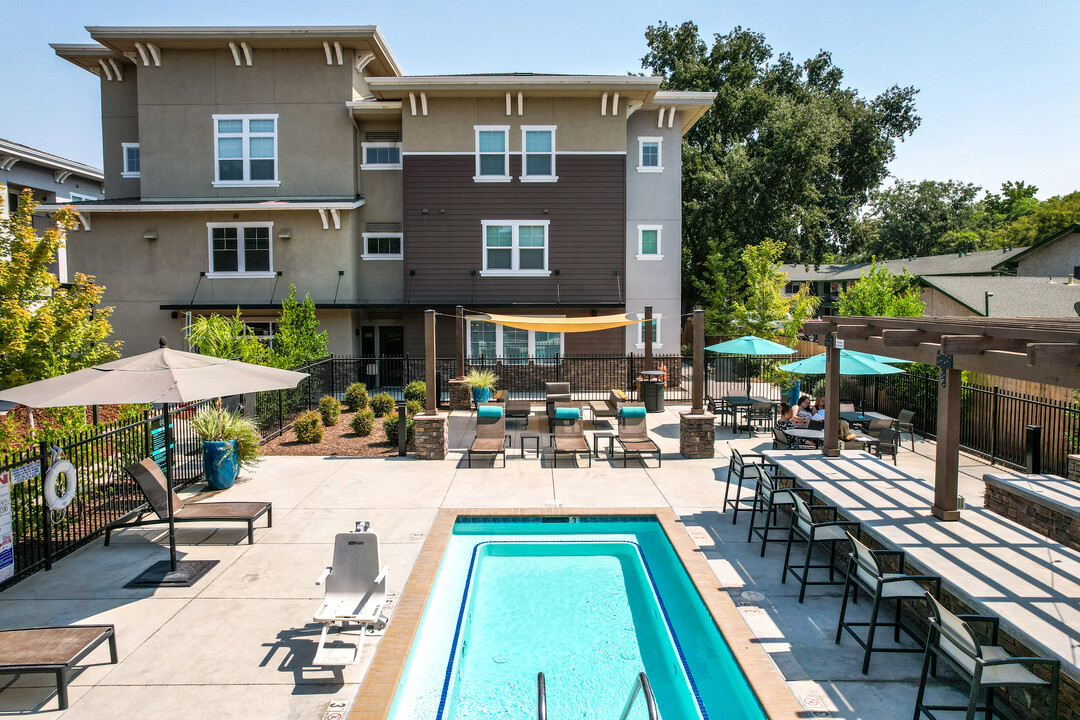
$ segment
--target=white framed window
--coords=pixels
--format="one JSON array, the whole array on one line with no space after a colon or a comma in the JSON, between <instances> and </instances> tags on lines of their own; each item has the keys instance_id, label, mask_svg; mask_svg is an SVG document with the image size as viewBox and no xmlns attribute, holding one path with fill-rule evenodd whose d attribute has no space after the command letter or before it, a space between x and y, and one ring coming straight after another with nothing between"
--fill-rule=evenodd
<instances>
[{"instance_id":1,"label":"white framed window","mask_svg":"<svg viewBox=\"0 0 1080 720\"><path fill-rule=\"evenodd\" d=\"M122 143L122 170L121 175L125 178L140 178L140 147L138 143Z\"/></svg>"},{"instance_id":2,"label":"white framed window","mask_svg":"<svg viewBox=\"0 0 1080 720\"><path fill-rule=\"evenodd\" d=\"M362 260L398 260L403 259L403 233L362 233L363 245Z\"/></svg>"},{"instance_id":3,"label":"white framed window","mask_svg":"<svg viewBox=\"0 0 1080 720\"><path fill-rule=\"evenodd\" d=\"M549 276L548 263L548 234L549 220L482 220L483 261L482 276Z\"/></svg>"},{"instance_id":4,"label":"white framed window","mask_svg":"<svg viewBox=\"0 0 1080 720\"><path fill-rule=\"evenodd\" d=\"M279 186L277 155L278 114L242 115L226 115L214 114L213 119L214 124L215 172L214 187L238 187L242 186L269 187Z\"/></svg>"},{"instance_id":5,"label":"white framed window","mask_svg":"<svg viewBox=\"0 0 1080 720\"><path fill-rule=\"evenodd\" d=\"M474 127L476 147L475 174L474 181L481 182L509 182L511 178L509 172L509 126L500 126L480 125Z\"/></svg>"},{"instance_id":6,"label":"white framed window","mask_svg":"<svg viewBox=\"0 0 1080 720\"><path fill-rule=\"evenodd\" d=\"M272 248L273 222L224 222L222 223L207 223L208 233L209 271L206 277L217 278L243 277L248 278L267 278L274 277Z\"/></svg>"},{"instance_id":7,"label":"white framed window","mask_svg":"<svg viewBox=\"0 0 1080 720\"><path fill-rule=\"evenodd\" d=\"M71 196L67 199L72 202L76 202L93 201L97 198L90 196L81 194L72 192L68 194ZM61 200L58 196L57 200L58 202Z\"/></svg>"},{"instance_id":8,"label":"white framed window","mask_svg":"<svg viewBox=\"0 0 1080 720\"><path fill-rule=\"evenodd\" d=\"M563 334L555 332L533 331L508 327L485 321L469 320L469 331L468 354L469 358L501 358L505 364L524 364L532 357L537 364L554 364L563 353Z\"/></svg>"},{"instance_id":9,"label":"white framed window","mask_svg":"<svg viewBox=\"0 0 1080 720\"><path fill-rule=\"evenodd\" d=\"M273 348L273 338L276 333L277 325L276 321L245 320L244 323L249 334L254 337L261 343L270 348Z\"/></svg>"},{"instance_id":10,"label":"white framed window","mask_svg":"<svg viewBox=\"0 0 1080 720\"><path fill-rule=\"evenodd\" d=\"M555 142L556 126L540 126L525 125L521 126L522 140L521 162L522 162L521 182L553 182L558 180L556 173L556 159Z\"/></svg>"},{"instance_id":11,"label":"white framed window","mask_svg":"<svg viewBox=\"0 0 1080 720\"><path fill-rule=\"evenodd\" d=\"M661 241L662 225L638 225L638 252L636 256L638 260L663 260Z\"/></svg>"},{"instance_id":12,"label":"white framed window","mask_svg":"<svg viewBox=\"0 0 1080 720\"><path fill-rule=\"evenodd\" d=\"M402 142L362 142L362 162L361 169L378 170L385 170L402 169Z\"/></svg>"},{"instance_id":13,"label":"white framed window","mask_svg":"<svg viewBox=\"0 0 1080 720\"><path fill-rule=\"evenodd\" d=\"M639 147L637 172L662 172L662 145L663 137L639 137Z\"/></svg>"},{"instance_id":14,"label":"white framed window","mask_svg":"<svg viewBox=\"0 0 1080 720\"><path fill-rule=\"evenodd\" d=\"M651 329L653 348L663 348L663 344L659 342L659 328L662 314L654 314L651 323L642 322L637 324L636 337L636 347L640 348L644 348L645 344L645 334L647 326ZM637 313L636 316L639 320L644 318L644 313Z\"/></svg>"}]
</instances>

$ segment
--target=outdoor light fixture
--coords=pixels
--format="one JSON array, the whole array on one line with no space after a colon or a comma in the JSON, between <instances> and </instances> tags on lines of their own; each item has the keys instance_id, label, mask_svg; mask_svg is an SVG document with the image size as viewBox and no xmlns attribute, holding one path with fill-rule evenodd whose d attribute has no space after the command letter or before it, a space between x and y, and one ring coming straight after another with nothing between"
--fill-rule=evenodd
<instances>
[{"instance_id":1,"label":"outdoor light fixture","mask_svg":"<svg viewBox=\"0 0 1080 720\"><path fill-rule=\"evenodd\" d=\"M475 269L470 269L470 275L474 276L477 274L477 270Z\"/></svg>"},{"instance_id":2,"label":"outdoor light fixture","mask_svg":"<svg viewBox=\"0 0 1080 720\"><path fill-rule=\"evenodd\" d=\"M427 208L423 208L421 212L426 215L429 212Z\"/></svg>"},{"instance_id":3,"label":"outdoor light fixture","mask_svg":"<svg viewBox=\"0 0 1080 720\"><path fill-rule=\"evenodd\" d=\"M414 269L410 269L409 274L411 276L415 276L416 272Z\"/></svg>"},{"instance_id":4,"label":"outdoor light fixture","mask_svg":"<svg viewBox=\"0 0 1080 720\"><path fill-rule=\"evenodd\" d=\"M558 269L556 269L552 271L554 275L559 276L561 271Z\"/></svg>"},{"instance_id":5,"label":"outdoor light fixture","mask_svg":"<svg viewBox=\"0 0 1080 720\"><path fill-rule=\"evenodd\" d=\"M287 240L291 238L291 229L285 228L280 231L278 237L283 240Z\"/></svg>"},{"instance_id":6,"label":"outdoor light fixture","mask_svg":"<svg viewBox=\"0 0 1080 720\"><path fill-rule=\"evenodd\" d=\"M158 238L158 234L156 230L150 230L145 232L143 237L147 240L152 241L156 240Z\"/></svg>"},{"instance_id":7,"label":"outdoor light fixture","mask_svg":"<svg viewBox=\"0 0 1080 720\"><path fill-rule=\"evenodd\" d=\"M338 274L339 277L344 275L345 273L345 271L344 270L340 270L339 269Z\"/></svg>"}]
</instances>

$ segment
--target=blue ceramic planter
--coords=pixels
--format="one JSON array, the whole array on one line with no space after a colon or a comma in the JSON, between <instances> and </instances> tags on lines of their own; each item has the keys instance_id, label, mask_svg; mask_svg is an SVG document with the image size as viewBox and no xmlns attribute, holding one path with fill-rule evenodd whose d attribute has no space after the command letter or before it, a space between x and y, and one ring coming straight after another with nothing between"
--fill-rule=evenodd
<instances>
[{"instance_id":1,"label":"blue ceramic planter","mask_svg":"<svg viewBox=\"0 0 1080 720\"><path fill-rule=\"evenodd\" d=\"M472 388L472 396L475 404L488 402L490 398L490 388L486 387L481 388Z\"/></svg>"},{"instance_id":2,"label":"blue ceramic planter","mask_svg":"<svg viewBox=\"0 0 1080 720\"><path fill-rule=\"evenodd\" d=\"M210 489L217 490L227 489L232 486L238 474L239 468L238 455L236 451L236 440L232 441L204 441L203 459L204 467L204 475Z\"/></svg>"}]
</instances>

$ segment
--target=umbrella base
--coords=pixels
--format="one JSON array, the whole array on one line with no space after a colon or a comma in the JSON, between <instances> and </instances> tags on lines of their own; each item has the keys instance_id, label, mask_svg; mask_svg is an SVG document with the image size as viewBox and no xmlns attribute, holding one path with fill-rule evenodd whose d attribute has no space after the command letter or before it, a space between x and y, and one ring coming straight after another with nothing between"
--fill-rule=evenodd
<instances>
[{"instance_id":1,"label":"umbrella base","mask_svg":"<svg viewBox=\"0 0 1080 720\"><path fill-rule=\"evenodd\" d=\"M172 572L170 562L166 559L155 563L145 570L138 576L124 586L126 588L171 587L188 587L194 584L212 568L218 564L219 560L187 560L177 562L177 569Z\"/></svg>"}]
</instances>

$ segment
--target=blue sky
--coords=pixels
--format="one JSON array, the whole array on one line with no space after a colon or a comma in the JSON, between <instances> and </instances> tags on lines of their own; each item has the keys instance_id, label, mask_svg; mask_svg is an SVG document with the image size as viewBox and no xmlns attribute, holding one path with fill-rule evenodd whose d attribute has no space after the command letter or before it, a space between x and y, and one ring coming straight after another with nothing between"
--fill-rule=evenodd
<instances>
[{"instance_id":1,"label":"blue sky","mask_svg":"<svg viewBox=\"0 0 1080 720\"><path fill-rule=\"evenodd\" d=\"M924 123L912 138L900 146L891 172L902 179L960 179L996 190L1004 180L1021 179L1039 186L1041 198L1080 189L1074 163L1080 150L1080 85L1074 38L1080 23L1080 4L1071 0L1018 2L947 0L774 2L718 0L698 2L623 0L619 2L553 1L533 5L485 0L481 2L377 2L206 0L65 0L59 3L36 0L4 0L0 5L4 41L0 46L0 98L0 136L98 166L101 158L98 84L93 76L55 57L48 42L88 42L83 25L378 24L407 73L510 71L617 73L640 70L644 28L662 19L674 24L693 19L707 38L740 25L764 33L775 52L788 51L801 60L825 48L845 72L845 82L870 96L895 83L919 87L918 108Z\"/></svg>"}]
</instances>

